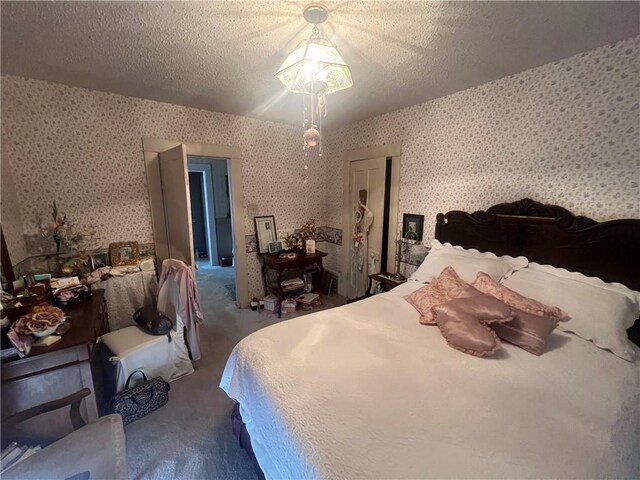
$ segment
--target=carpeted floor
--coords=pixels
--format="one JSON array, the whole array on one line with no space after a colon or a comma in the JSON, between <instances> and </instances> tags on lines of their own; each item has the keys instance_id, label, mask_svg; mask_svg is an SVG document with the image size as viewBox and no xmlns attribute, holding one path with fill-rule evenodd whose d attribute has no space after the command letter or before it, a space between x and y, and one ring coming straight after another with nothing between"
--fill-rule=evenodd
<instances>
[{"instance_id":1,"label":"carpeted floor","mask_svg":"<svg viewBox=\"0 0 640 480\"><path fill-rule=\"evenodd\" d=\"M232 267L205 267L198 270L197 277L205 322L201 329L201 345L202 357L195 365L195 373L171 383L169 404L125 428L130 479L252 479L256 478L249 458L231 433L230 414L233 403L218 386L224 365L233 347L244 337L257 330L278 322L277 316L265 311L255 311L237 308L230 295L234 281L234 271ZM344 298L334 295L325 301L324 309L344 303ZM286 316L283 321L293 316Z\"/></svg>"}]
</instances>

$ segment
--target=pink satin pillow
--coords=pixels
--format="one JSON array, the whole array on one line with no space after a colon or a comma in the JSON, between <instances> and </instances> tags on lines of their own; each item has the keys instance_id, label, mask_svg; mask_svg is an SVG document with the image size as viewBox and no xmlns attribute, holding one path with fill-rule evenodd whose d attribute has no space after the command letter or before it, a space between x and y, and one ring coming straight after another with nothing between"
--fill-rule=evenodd
<instances>
[{"instance_id":1,"label":"pink satin pillow","mask_svg":"<svg viewBox=\"0 0 640 480\"><path fill-rule=\"evenodd\" d=\"M447 343L453 348L468 354L481 357L495 353L501 346L500 340L494 331L486 325L508 322L514 319L512 309L496 298L482 294L470 297L454 299L440 305L433 307L436 322Z\"/></svg>"},{"instance_id":2,"label":"pink satin pillow","mask_svg":"<svg viewBox=\"0 0 640 480\"><path fill-rule=\"evenodd\" d=\"M470 286L460 278L452 267L448 266L432 282L404 297L404 299L414 307L421 314L420 323L428 325L432 325L436 323L432 309L435 306L461 296L468 297L472 295L475 289L469 290Z\"/></svg>"},{"instance_id":3,"label":"pink satin pillow","mask_svg":"<svg viewBox=\"0 0 640 480\"><path fill-rule=\"evenodd\" d=\"M497 298L512 307L534 315L553 318L556 323L569 316L559 308L554 306L549 306L530 298L524 296L496 282L487 274L481 272L477 274L476 278L471 284L474 288L487 295Z\"/></svg>"},{"instance_id":4,"label":"pink satin pillow","mask_svg":"<svg viewBox=\"0 0 640 480\"><path fill-rule=\"evenodd\" d=\"M513 321L503 324L491 325L500 338L518 346L535 355L539 355L544 352L547 338L557 326L558 321L566 317L565 313L557 307L546 305L522 295L502 285L498 284L490 277L483 273L479 273L472 285L481 292L496 298L513 308L515 315Z\"/></svg>"},{"instance_id":5,"label":"pink satin pillow","mask_svg":"<svg viewBox=\"0 0 640 480\"><path fill-rule=\"evenodd\" d=\"M491 327L498 335L502 339L507 341L535 355L540 355L545 351L546 345L546 341L557 325L554 319L547 317L534 315L514 308L514 317L512 321L502 324L492 324Z\"/></svg>"}]
</instances>

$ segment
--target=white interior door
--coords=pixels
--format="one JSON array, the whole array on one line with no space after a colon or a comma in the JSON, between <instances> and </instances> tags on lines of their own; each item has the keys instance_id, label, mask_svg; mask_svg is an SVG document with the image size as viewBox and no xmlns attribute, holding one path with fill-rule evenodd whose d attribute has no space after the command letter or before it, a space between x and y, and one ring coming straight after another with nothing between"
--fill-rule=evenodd
<instances>
[{"instance_id":1,"label":"white interior door","mask_svg":"<svg viewBox=\"0 0 640 480\"><path fill-rule=\"evenodd\" d=\"M349 207L352 217L352 231L353 229L355 212L359 205L361 191L366 190L366 206L373 214L373 222L369 231L365 256L364 272L360 271L354 264L354 254L353 243L351 239L353 231L345 235L349 242L349 271L347 289L347 298L356 298L365 294L368 283L367 274L375 273L381 271L381 257L383 238L383 228L385 185L386 157L377 158L350 162L349 173L350 177L349 184Z\"/></svg>"},{"instance_id":2,"label":"white interior door","mask_svg":"<svg viewBox=\"0 0 640 480\"><path fill-rule=\"evenodd\" d=\"M194 266L194 251L191 220L191 213L186 148L182 144L158 154L167 237L168 257L180 260L190 266ZM158 258L159 264L165 259Z\"/></svg>"}]
</instances>

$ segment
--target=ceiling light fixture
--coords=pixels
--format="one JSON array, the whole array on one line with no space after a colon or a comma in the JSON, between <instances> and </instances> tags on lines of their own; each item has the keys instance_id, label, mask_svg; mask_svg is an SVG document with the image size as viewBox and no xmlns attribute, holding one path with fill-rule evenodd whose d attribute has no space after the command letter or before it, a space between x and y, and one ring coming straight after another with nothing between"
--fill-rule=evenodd
<instances>
[{"instance_id":1,"label":"ceiling light fixture","mask_svg":"<svg viewBox=\"0 0 640 480\"><path fill-rule=\"evenodd\" d=\"M305 7L303 14L306 21L313 25L312 34L309 38L303 41L291 52L277 71L276 76L286 87L291 92L303 94L303 133L304 144L303 149L306 155L311 148L318 147L318 155L322 156L322 119L326 114L327 105L326 96L332 93L351 87L353 83L349 67L334 45L327 39L321 35L317 26L327 20L329 13L327 8L320 4L313 3Z\"/></svg>"}]
</instances>

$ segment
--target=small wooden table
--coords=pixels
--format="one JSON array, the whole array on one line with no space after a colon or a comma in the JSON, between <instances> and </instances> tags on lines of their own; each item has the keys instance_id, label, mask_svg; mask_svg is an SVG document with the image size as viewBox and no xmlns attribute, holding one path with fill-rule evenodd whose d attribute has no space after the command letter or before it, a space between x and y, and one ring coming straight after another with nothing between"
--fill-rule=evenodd
<instances>
[{"instance_id":1,"label":"small wooden table","mask_svg":"<svg viewBox=\"0 0 640 480\"><path fill-rule=\"evenodd\" d=\"M83 413L87 422L95 421L98 417L96 398L96 389L90 361L97 338L109 331L108 319L104 294L104 290L94 290L91 299L63 308L68 317L67 321L71 327L59 341L48 347L32 347L30 354L22 358L15 356L3 356L1 367L2 418L46 402L67 396L84 388L89 388L92 393L83 402ZM43 429L43 435L59 438L59 427L69 430L68 412L52 412L34 420L41 420L37 427Z\"/></svg>"},{"instance_id":2,"label":"small wooden table","mask_svg":"<svg viewBox=\"0 0 640 480\"><path fill-rule=\"evenodd\" d=\"M371 290L373 281L377 281L381 283L386 292L406 282L407 280L406 278L399 280L394 280L389 277L392 274L383 272L368 275L369 281L367 292L365 296L366 297L372 296Z\"/></svg>"},{"instance_id":3,"label":"small wooden table","mask_svg":"<svg viewBox=\"0 0 640 480\"><path fill-rule=\"evenodd\" d=\"M278 254L263 253L258 255L260 261L262 266L262 274L264 283L265 295L272 291L277 294L280 307L278 317L281 318L281 303L284 298L285 294L282 287L282 281L290 278L294 278L295 274L302 275L307 270L314 269L316 275L321 275L324 270L322 262L322 258L328 254L317 250L312 254L299 254L294 258L280 258ZM275 279L270 280L269 276L271 270L275 273Z\"/></svg>"}]
</instances>

